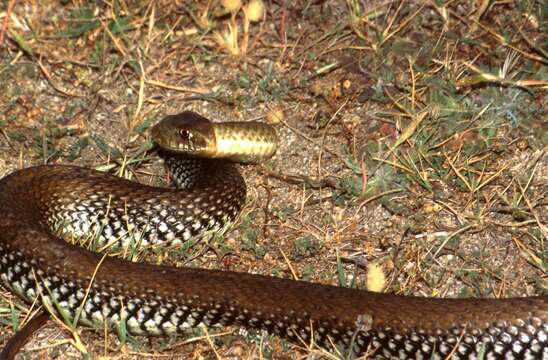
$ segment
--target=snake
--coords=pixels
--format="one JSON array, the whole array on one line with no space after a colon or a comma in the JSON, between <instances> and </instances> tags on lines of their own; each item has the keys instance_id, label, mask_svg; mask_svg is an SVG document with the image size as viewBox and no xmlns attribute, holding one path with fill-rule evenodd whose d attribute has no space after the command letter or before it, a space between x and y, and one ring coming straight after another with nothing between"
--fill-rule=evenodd
<instances>
[{"instance_id":1,"label":"snake","mask_svg":"<svg viewBox=\"0 0 548 360\"><path fill-rule=\"evenodd\" d=\"M276 153L277 135L272 126L259 122L213 122L193 112L186 111L163 118L150 132L177 186L173 188L145 185L97 170L69 165L41 165L18 170L0 179L0 284L27 302L40 301L49 311L68 322L103 329L123 326L130 334L148 336L171 336L184 333L195 327L233 326L279 336L303 347L313 344L345 357L362 355L377 359L548 359L548 295L502 298L440 298L399 295L256 274L184 266L180 267L133 261L127 257L104 256L105 252L118 249L124 254L156 246L179 247L187 241L221 231L236 218L245 202L247 187L236 162L257 163ZM85 241L66 241L87 237Z\"/></svg>"}]
</instances>

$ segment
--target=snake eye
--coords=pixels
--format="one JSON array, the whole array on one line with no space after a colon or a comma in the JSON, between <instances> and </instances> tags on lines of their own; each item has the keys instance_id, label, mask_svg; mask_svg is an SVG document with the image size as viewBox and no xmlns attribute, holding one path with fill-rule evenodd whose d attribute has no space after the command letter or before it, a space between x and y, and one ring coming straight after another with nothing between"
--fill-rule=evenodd
<instances>
[{"instance_id":1,"label":"snake eye","mask_svg":"<svg viewBox=\"0 0 548 360\"><path fill-rule=\"evenodd\" d=\"M182 139L186 141L190 140L192 136L191 132L190 131L185 129L181 129L180 131L179 129L179 134Z\"/></svg>"}]
</instances>

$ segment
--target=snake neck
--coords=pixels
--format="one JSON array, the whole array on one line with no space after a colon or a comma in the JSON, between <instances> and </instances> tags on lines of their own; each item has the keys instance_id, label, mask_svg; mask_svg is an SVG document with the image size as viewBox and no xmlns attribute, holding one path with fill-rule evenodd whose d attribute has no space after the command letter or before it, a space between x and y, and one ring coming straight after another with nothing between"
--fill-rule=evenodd
<instances>
[{"instance_id":1,"label":"snake neck","mask_svg":"<svg viewBox=\"0 0 548 360\"><path fill-rule=\"evenodd\" d=\"M156 150L158 156L164 161L168 173L172 180L173 184L177 189L189 191L195 194L205 188L218 187L226 185L238 189L234 196L241 196L243 190L243 200L245 200L245 194L246 188L245 181L238 170L238 166L233 162L220 159L205 159L192 157L179 154L161 149ZM224 197L217 200L225 201Z\"/></svg>"}]
</instances>

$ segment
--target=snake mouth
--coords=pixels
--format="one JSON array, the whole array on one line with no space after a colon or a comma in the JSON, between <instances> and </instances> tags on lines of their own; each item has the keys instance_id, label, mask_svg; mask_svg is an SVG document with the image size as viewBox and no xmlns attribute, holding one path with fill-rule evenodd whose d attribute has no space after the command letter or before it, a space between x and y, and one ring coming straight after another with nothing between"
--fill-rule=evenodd
<instances>
[{"instance_id":1,"label":"snake mouth","mask_svg":"<svg viewBox=\"0 0 548 360\"><path fill-rule=\"evenodd\" d=\"M257 163L274 155L276 151L277 137L275 130L267 124L252 121L246 122L234 122L214 123L195 113L186 111L179 114L166 116L150 130L153 141L161 148L171 152L199 158L219 158L242 163Z\"/></svg>"},{"instance_id":2,"label":"snake mouth","mask_svg":"<svg viewBox=\"0 0 548 360\"><path fill-rule=\"evenodd\" d=\"M212 123L204 117L189 111L174 115L169 115L165 117L151 129L151 136L154 143L166 150L195 157L210 157L215 154L216 148L215 134Z\"/></svg>"},{"instance_id":3,"label":"snake mouth","mask_svg":"<svg viewBox=\"0 0 548 360\"><path fill-rule=\"evenodd\" d=\"M245 204L246 184L236 167L224 160L208 162L174 157L165 163L181 189L166 189L136 183L96 170L64 165L44 165L24 169L0 179L0 284L31 303L37 300L54 305L48 308L66 320L91 325L104 331L117 328L122 320L129 334L153 336L171 336L198 325L233 325L262 330L285 337L298 345L305 341L352 355L372 355L376 358L476 358L481 356L487 358L546 358L548 323L548 296L506 299L435 299L386 294L260 275L189 267L173 267L149 264L137 264L128 260L104 257L65 241L57 236L60 230L85 244L86 235L91 235L95 249L134 249L139 251L160 245L181 247L184 242L219 233L235 220ZM253 122L212 124L192 112L167 117L151 130L153 139L174 151L207 152L208 147L215 147L215 157L229 160L241 156L270 156L275 152L276 135L273 128Z\"/></svg>"}]
</instances>

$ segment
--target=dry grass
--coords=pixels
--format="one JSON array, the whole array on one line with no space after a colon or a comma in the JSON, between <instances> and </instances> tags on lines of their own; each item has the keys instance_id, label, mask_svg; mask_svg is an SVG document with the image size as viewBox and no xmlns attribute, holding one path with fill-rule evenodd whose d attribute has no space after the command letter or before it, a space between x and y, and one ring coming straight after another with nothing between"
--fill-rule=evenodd
<instances>
[{"instance_id":1,"label":"dry grass","mask_svg":"<svg viewBox=\"0 0 548 360\"><path fill-rule=\"evenodd\" d=\"M70 163L101 168L147 183L161 183L164 175L154 175L161 166L145 151L146 130L164 114L191 109L213 119L265 119L276 124L282 143L278 155L261 168L243 168L250 189L248 205L234 231L224 237L182 249L194 265L306 279L312 281L365 288L369 264L386 276L386 291L427 296L452 297L476 296L499 297L546 294L548 177L546 115L548 86L545 9L541 1L490 2L486 1L269 1L262 17L253 23L245 7L229 12L215 1L192 2L150 1L112 1L90 6L78 1L10 1L0 4L0 177L22 167L43 163ZM317 349L296 346L263 334L240 334L236 328L202 331L175 339L146 339L80 328L71 331L51 320L25 348L20 358L76 358L100 356L113 359L258 358L330 357ZM35 309L0 288L0 347Z\"/></svg>"}]
</instances>

